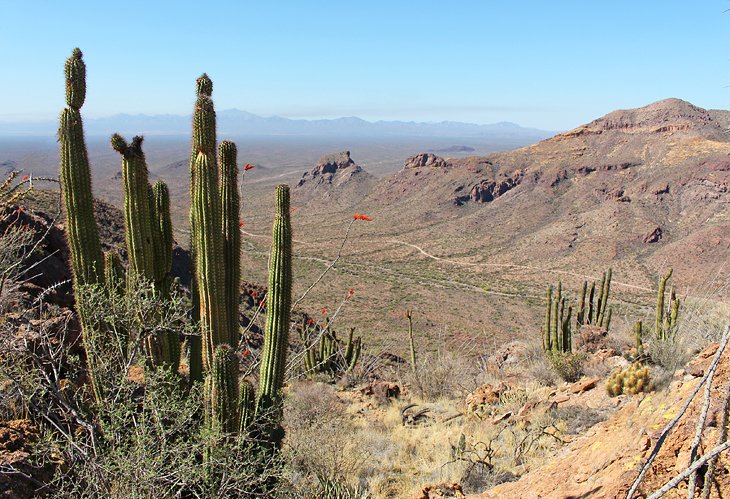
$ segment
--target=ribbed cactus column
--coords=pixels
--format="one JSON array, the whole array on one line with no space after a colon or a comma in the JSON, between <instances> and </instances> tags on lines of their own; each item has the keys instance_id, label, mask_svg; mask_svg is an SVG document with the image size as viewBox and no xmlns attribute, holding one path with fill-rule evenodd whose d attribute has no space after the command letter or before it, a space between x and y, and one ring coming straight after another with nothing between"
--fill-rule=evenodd
<instances>
[{"instance_id":1,"label":"ribbed cactus column","mask_svg":"<svg viewBox=\"0 0 730 499\"><path fill-rule=\"evenodd\" d=\"M159 180L155 182L152 188L153 229L155 254L154 279L157 286L166 296L169 292L169 276L172 266L173 238L170 211L170 199L168 187L163 181Z\"/></svg>"},{"instance_id":2,"label":"ribbed cactus column","mask_svg":"<svg viewBox=\"0 0 730 499\"><path fill-rule=\"evenodd\" d=\"M253 421L255 409L255 396L253 387L249 381L242 380L239 385L239 397L238 401L239 405L238 409L239 419L238 433L241 435L245 434Z\"/></svg>"},{"instance_id":3,"label":"ribbed cactus column","mask_svg":"<svg viewBox=\"0 0 730 499\"><path fill-rule=\"evenodd\" d=\"M151 188L151 207L153 218L152 223L153 243L155 255L154 274L154 285L162 299L169 299L171 283L170 274L172 266L173 237L171 220L169 191L167 185L159 179ZM181 346L178 333L172 329L160 333L159 340L163 362L175 371L179 367Z\"/></svg>"},{"instance_id":4,"label":"ribbed cactus column","mask_svg":"<svg viewBox=\"0 0 730 499\"><path fill-rule=\"evenodd\" d=\"M80 111L85 99L85 67L81 52L77 47L66 62L65 68L66 96L67 107L61 113L58 136L60 145L60 179L66 214L66 232L70 251L75 287L83 285L103 282L103 258L96 220L94 216L90 169L84 137L82 120Z\"/></svg>"},{"instance_id":5,"label":"ribbed cactus column","mask_svg":"<svg viewBox=\"0 0 730 499\"><path fill-rule=\"evenodd\" d=\"M663 325L664 313L664 297L666 285L667 282L671 277L673 269L669 268L666 274L660 280L657 298L655 320L655 335L658 340L667 340L666 332Z\"/></svg>"},{"instance_id":6,"label":"ribbed cactus column","mask_svg":"<svg viewBox=\"0 0 730 499\"><path fill-rule=\"evenodd\" d=\"M238 417L238 362L232 349L226 344L216 346L210 369L206 377L205 392L206 415L210 428L219 433L231 434L238 431L240 421Z\"/></svg>"},{"instance_id":7,"label":"ribbed cactus column","mask_svg":"<svg viewBox=\"0 0 730 499\"><path fill-rule=\"evenodd\" d=\"M273 228L273 239L269 262L269 273L267 301L267 316L265 329L264 348L260 370L260 380L257 404L257 417L268 420L269 435L265 437L277 448L283 435L278 427L281 413L280 394L284 380L290 323L292 280L292 238L289 209L289 185L279 185L276 189L276 209Z\"/></svg>"},{"instance_id":8,"label":"ribbed cactus column","mask_svg":"<svg viewBox=\"0 0 730 499\"><path fill-rule=\"evenodd\" d=\"M215 165L216 118L212 98L213 84L207 74L203 74L196 81L196 93L197 97L193 113L192 144L191 148L190 171L191 182L190 187L191 206L190 211L190 220L191 242L190 247L193 278L191 284L192 318L196 325L200 323L200 312L201 308L197 278L197 247L199 243L197 233L197 224L194 219L195 206L194 201L194 194L196 182L196 162L200 152L212 156L207 159ZM205 353L203 349L201 336L191 336L189 340L190 348L190 378L194 381L203 381L204 362Z\"/></svg>"},{"instance_id":9,"label":"ribbed cactus column","mask_svg":"<svg viewBox=\"0 0 730 499\"><path fill-rule=\"evenodd\" d=\"M148 179L148 171L142 148L143 137L135 136L130 145L119 134L114 134L111 138L111 147L122 155L122 174L124 193L124 204L125 238L128 252L129 268L131 274L155 282L155 250L154 246L152 206L150 200L151 190Z\"/></svg>"},{"instance_id":10,"label":"ribbed cactus column","mask_svg":"<svg viewBox=\"0 0 730 499\"><path fill-rule=\"evenodd\" d=\"M552 350L552 344L551 331L552 319L551 321L552 313L552 286L548 286L547 292L546 303L545 320L544 327L543 346L545 351L549 351Z\"/></svg>"},{"instance_id":11,"label":"ribbed cactus column","mask_svg":"<svg viewBox=\"0 0 730 499\"><path fill-rule=\"evenodd\" d=\"M237 150L235 144L229 141L223 141L219 146L220 197L221 203L222 228L224 243L225 294L230 332L229 344L235 347L238 343L239 329L239 301L241 269L240 265L241 251L241 239L239 222L240 202L238 188Z\"/></svg>"},{"instance_id":12,"label":"ribbed cactus column","mask_svg":"<svg viewBox=\"0 0 730 499\"><path fill-rule=\"evenodd\" d=\"M599 327L603 327L606 321L606 317L608 312L607 307L607 302L610 291L610 287L612 276L612 270L610 267L607 272L603 275L606 277L602 280L602 289L599 301L599 312L598 317L596 322Z\"/></svg>"},{"instance_id":13,"label":"ribbed cactus column","mask_svg":"<svg viewBox=\"0 0 730 499\"><path fill-rule=\"evenodd\" d=\"M227 317L224 287L223 248L217 175L213 155L201 151L196 159L193 201L193 223L195 227L196 283L198 293L202 342L202 362L204 370L210 369L215 348L218 344L227 343L230 338Z\"/></svg>"},{"instance_id":14,"label":"ribbed cactus column","mask_svg":"<svg viewBox=\"0 0 730 499\"><path fill-rule=\"evenodd\" d=\"M82 53L77 47L65 64L66 108L61 112L58 136L60 146L59 155L59 174L66 215L66 233L74 279L74 288L77 298L83 294L79 292L84 285L104 283L104 263L98 231L94 214L90 170L80 111L85 99L86 88L85 81L85 65L82 59ZM88 371L96 401L101 401L103 393L103 384L99 378L100 369L99 352L105 342L88 319L84 304L79 298L77 306L87 358Z\"/></svg>"}]
</instances>

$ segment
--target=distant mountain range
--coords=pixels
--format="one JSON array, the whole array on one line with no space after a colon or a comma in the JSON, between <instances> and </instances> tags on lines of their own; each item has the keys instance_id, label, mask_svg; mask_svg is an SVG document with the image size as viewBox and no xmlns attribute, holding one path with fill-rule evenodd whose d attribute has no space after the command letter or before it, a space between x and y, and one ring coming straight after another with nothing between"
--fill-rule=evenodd
<instances>
[{"instance_id":1,"label":"distant mountain range","mask_svg":"<svg viewBox=\"0 0 730 499\"><path fill-rule=\"evenodd\" d=\"M518 139L527 143L550 137L554 132L524 127L508 122L482 125L450 121L430 123L407 121L382 121L370 122L357 117L312 120L283 118L278 116L266 117L235 109L217 112L219 134L234 136L328 136L373 138L402 137L452 137L456 138L475 137L495 140L506 139L513 140ZM190 134L191 117L179 115L139 115L120 114L109 117L85 120L86 135L107 135L117 132L124 134L162 135L174 136ZM15 123L0 122L0 136L48 136L56 133L57 125L55 121Z\"/></svg>"}]
</instances>

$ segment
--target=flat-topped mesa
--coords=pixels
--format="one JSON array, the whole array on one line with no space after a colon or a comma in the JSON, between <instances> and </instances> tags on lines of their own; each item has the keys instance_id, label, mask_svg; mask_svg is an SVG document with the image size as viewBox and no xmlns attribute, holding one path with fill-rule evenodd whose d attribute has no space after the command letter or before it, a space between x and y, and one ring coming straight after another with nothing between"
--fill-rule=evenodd
<instances>
[{"instance_id":1,"label":"flat-topped mesa","mask_svg":"<svg viewBox=\"0 0 730 499\"><path fill-rule=\"evenodd\" d=\"M441 168L451 166L451 163L447 160L441 157L431 153L422 153L411 156L404 161L404 169L427 167L432 167Z\"/></svg>"},{"instance_id":2,"label":"flat-topped mesa","mask_svg":"<svg viewBox=\"0 0 730 499\"><path fill-rule=\"evenodd\" d=\"M335 176L340 172L346 170L351 174L362 171L362 168L353 161L348 150L343 152L328 154L321 157L318 161L314 168L309 171L304 173L297 185L297 187L304 185L307 180L313 180L318 179L318 184L327 183L331 184Z\"/></svg>"}]
</instances>

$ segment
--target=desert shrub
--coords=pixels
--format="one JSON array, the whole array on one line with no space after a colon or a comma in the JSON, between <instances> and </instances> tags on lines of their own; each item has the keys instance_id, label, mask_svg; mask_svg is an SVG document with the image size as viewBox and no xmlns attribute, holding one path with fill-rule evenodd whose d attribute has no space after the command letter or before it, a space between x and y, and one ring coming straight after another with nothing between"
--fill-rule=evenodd
<instances>
[{"instance_id":1,"label":"desert shrub","mask_svg":"<svg viewBox=\"0 0 730 499\"><path fill-rule=\"evenodd\" d=\"M418 362L417 368L415 372L409 369L404 369L400 374L401 383L411 387L413 393L425 401L436 401L442 399L462 399L479 386L483 380L480 367L473 358L459 352L440 351L430 354L422 355Z\"/></svg>"},{"instance_id":2,"label":"desert shrub","mask_svg":"<svg viewBox=\"0 0 730 499\"><path fill-rule=\"evenodd\" d=\"M596 424L607 419L608 414L604 411L584 406L573 405L571 406L560 406L557 410L555 415L558 420L564 421L567 433L573 435L582 433Z\"/></svg>"},{"instance_id":3,"label":"desert shrub","mask_svg":"<svg viewBox=\"0 0 730 499\"><path fill-rule=\"evenodd\" d=\"M46 308L42 314L37 309L25 310L18 321L5 321L0 329L0 346L4 355L0 369L0 405L3 415L21 412L38 426L40 435L31 454L36 466L55 465L55 476L38 484L55 497L211 497L250 496L269 486L281 468L266 457L251 452L250 440L243 436L232 445L220 446L210 462L216 473L206 473L211 468L200 465L208 448L223 437L208 429L204 419L202 389L199 384L189 385L176 371L146 367L141 344L146 335L163 328L179 328L179 321L188 313L178 297L162 303L140 284L130 283L134 306L128 308L116 302L124 297L110 297L102 287L90 287L81 291L93 306L88 311L94 322L107 325L109 355L99 367L104 384L103 399L97 403L91 395L78 333L66 315L58 316L58 308ZM135 338L125 357L119 345L128 337Z\"/></svg>"},{"instance_id":4,"label":"desert shrub","mask_svg":"<svg viewBox=\"0 0 730 499\"><path fill-rule=\"evenodd\" d=\"M687 348L686 343L681 337L677 336L671 339L665 340L657 338L653 335L649 335L644 341L644 350L648 355L652 363L661 367L673 373L675 371L683 367L688 362L691 357L690 353Z\"/></svg>"},{"instance_id":5,"label":"desert shrub","mask_svg":"<svg viewBox=\"0 0 730 499\"><path fill-rule=\"evenodd\" d=\"M368 456L367 450L362 448L356 437L356 432L351 419L346 412L344 403L339 400L332 386L324 383L304 382L293 385L285 402L284 423L287 432L285 442L284 452L289 468L290 480L296 489L309 491L318 490L322 487L322 480L329 484L336 483L345 484L347 478L351 479L358 476Z\"/></svg>"},{"instance_id":6,"label":"desert shrub","mask_svg":"<svg viewBox=\"0 0 730 499\"><path fill-rule=\"evenodd\" d=\"M547 356L552 368L563 381L570 382L575 382L583 376L583 367L585 360L585 354L581 353L557 352L553 352Z\"/></svg>"}]
</instances>

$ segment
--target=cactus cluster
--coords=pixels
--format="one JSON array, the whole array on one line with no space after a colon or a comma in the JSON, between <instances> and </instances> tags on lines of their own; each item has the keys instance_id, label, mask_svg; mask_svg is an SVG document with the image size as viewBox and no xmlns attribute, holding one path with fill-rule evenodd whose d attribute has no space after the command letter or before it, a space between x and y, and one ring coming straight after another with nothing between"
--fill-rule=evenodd
<instances>
[{"instance_id":1,"label":"cactus cluster","mask_svg":"<svg viewBox=\"0 0 730 499\"><path fill-rule=\"evenodd\" d=\"M566 297L562 295L562 282L559 283L554 297L552 287L548 285L547 294L545 318L545 323L543 331L543 347L545 352L550 353L557 352L568 353L572 352L572 329L571 325L572 307L568 306L566 311Z\"/></svg>"},{"instance_id":2,"label":"cactus cluster","mask_svg":"<svg viewBox=\"0 0 730 499\"><path fill-rule=\"evenodd\" d=\"M319 334L319 341L309 346L305 352L304 359L304 369L307 374L324 373L334 377L344 372L350 372L355 367L360 355L362 342L360 337L354 338L354 327L349 330L347 341L343 343L330 328L326 327Z\"/></svg>"},{"instance_id":3,"label":"cactus cluster","mask_svg":"<svg viewBox=\"0 0 730 499\"><path fill-rule=\"evenodd\" d=\"M239 365L235 352L239 339L240 242L238 176L235 144L223 141L216 157L216 132L211 79L204 75L197 80L197 98L194 111L190 167L191 179L191 231L193 320L201 333L190 337L190 377L192 381L204 381L205 419L212 430L229 436L247 432L258 416L265 417L266 434L256 436L278 448L280 442L281 392L284 380L290 316L292 279L291 228L289 217L289 189L286 184L276 187L276 211L271 252L267 318L258 397L247 380L239 380ZM170 299L173 235L170 214L170 196L166 185L160 181L151 186L142 146L142 137L136 137L129 143L117 133L111 137L112 147L121 154L124 191L125 236L128 258L127 271L116 253L102 254L98 230L94 217L90 170L79 111L85 99L85 67L80 50L75 49L66 64L66 108L61 114L59 131L61 184L67 217L66 229L89 372L96 401L103 401L103 384L98 378L106 340L103 329L88 320L80 289L88 284L103 284L109 294L124 294L127 277L149 282L155 295L162 300ZM146 346L150 368L165 365L177 371L180 355L180 339L177 331L162 331L150 336Z\"/></svg>"},{"instance_id":4,"label":"cactus cluster","mask_svg":"<svg viewBox=\"0 0 730 499\"><path fill-rule=\"evenodd\" d=\"M637 362L623 370L612 373L608 380L606 385L608 394L612 397L624 394L635 394L651 390L651 382L649 372L649 368Z\"/></svg>"},{"instance_id":5,"label":"cactus cluster","mask_svg":"<svg viewBox=\"0 0 730 499\"><path fill-rule=\"evenodd\" d=\"M576 316L577 324L579 328L584 325L594 325L608 331L610 327L612 309L607 306L612 276L612 269L610 268L603 273L597 296L596 295L596 282L592 281L590 290L588 290L588 281L583 282L580 298L578 304L578 311Z\"/></svg>"},{"instance_id":6,"label":"cactus cluster","mask_svg":"<svg viewBox=\"0 0 730 499\"><path fill-rule=\"evenodd\" d=\"M672 268L670 268L660 279L656 305L655 322L655 335L657 340L664 341L672 341L676 332L677 321L680 305L680 300L676 295L675 291L672 287L669 293L669 302L665 308L665 301L666 285L672 275Z\"/></svg>"}]
</instances>

